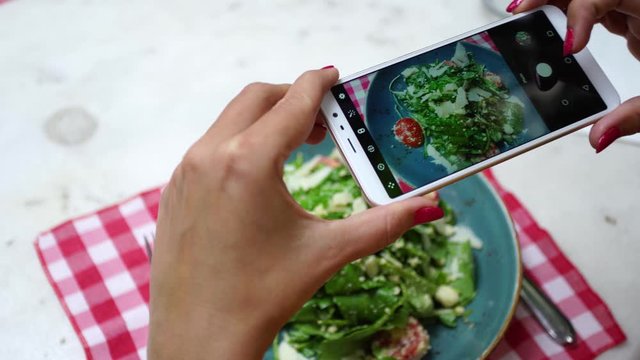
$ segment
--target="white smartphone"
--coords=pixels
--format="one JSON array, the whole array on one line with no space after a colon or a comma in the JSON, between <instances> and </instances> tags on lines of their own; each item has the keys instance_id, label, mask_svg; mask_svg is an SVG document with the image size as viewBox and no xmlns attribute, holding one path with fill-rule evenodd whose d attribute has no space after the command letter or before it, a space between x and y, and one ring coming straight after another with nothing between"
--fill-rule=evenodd
<instances>
[{"instance_id":1,"label":"white smartphone","mask_svg":"<svg viewBox=\"0 0 640 360\"><path fill-rule=\"evenodd\" d=\"M570 56L563 56L563 39L566 29L566 16L554 6L544 6L535 10L508 18L343 78L324 97L321 108L327 120L327 127L369 203L373 205L381 205L430 192L593 123L620 103L618 94L587 49Z\"/></svg>"}]
</instances>

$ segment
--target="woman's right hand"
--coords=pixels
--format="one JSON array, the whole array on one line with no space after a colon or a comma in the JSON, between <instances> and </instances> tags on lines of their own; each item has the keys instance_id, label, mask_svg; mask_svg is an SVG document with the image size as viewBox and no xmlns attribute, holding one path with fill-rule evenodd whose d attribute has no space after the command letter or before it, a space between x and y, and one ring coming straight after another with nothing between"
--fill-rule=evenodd
<instances>
[{"instance_id":1,"label":"woman's right hand","mask_svg":"<svg viewBox=\"0 0 640 360\"><path fill-rule=\"evenodd\" d=\"M594 24L600 23L609 31L626 39L629 51L636 59L640 60L640 0L515 0L508 6L508 11L515 13L527 11L546 4L554 5L566 11L568 19L568 25L565 40L564 50L566 55L578 52L585 48L589 40ZM631 135L640 132L640 96L628 100L593 125L589 137L591 145L595 148L597 153L603 150L621 136Z\"/></svg>"}]
</instances>

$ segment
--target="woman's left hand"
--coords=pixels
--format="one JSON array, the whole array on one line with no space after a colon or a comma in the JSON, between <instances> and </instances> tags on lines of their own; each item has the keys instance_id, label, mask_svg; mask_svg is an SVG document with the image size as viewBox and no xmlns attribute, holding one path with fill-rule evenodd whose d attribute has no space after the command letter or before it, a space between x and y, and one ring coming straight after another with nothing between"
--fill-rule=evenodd
<instances>
[{"instance_id":1,"label":"woman's left hand","mask_svg":"<svg viewBox=\"0 0 640 360\"><path fill-rule=\"evenodd\" d=\"M383 248L415 224L442 217L442 211L426 198L415 198L369 210L344 220L326 221L308 214L290 196L282 179L284 162L291 152L307 140L318 142L325 135L320 125L319 108L322 97L338 79L338 72L332 68L306 72L292 85L251 84L228 105L214 125L188 151L174 173L162 196L152 268L149 358L220 359L259 359L278 331L330 276L348 262Z\"/></svg>"}]
</instances>

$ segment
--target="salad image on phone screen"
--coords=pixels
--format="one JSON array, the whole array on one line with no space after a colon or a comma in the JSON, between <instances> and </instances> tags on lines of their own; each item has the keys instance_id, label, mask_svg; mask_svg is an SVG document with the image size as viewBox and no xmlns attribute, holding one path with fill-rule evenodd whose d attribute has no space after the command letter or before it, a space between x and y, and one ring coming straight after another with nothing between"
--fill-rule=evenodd
<instances>
[{"instance_id":1,"label":"salad image on phone screen","mask_svg":"<svg viewBox=\"0 0 640 360\"><path fill-rule=\"evenodd\" d=\"M454 173L548 133L549 129L513 72L487 32L484 32L407 59L375 72L360 77L344 84L345 89L401 190L406 192ZM513 46L519 46L514 36Z\"/></svg>"},{"instance_id":2,"label":"salad image on phone screen","mask_svg":"<svg viewBox=\"0 0 640 360\"><path fill-rule=\"evenodd\" d=\"M507 89L499 75L487 70L485 66L476 62L472 54L467 52L463 43L458 43L454 55L451 59L407 67L391 82L389 89L397 103L396 110L400 119L394 124L393 129L396 140L408 148L424 147L424 156L432 158L450 172L460 169L483 160L500 152L499 148L516 143L520 134L524 132L524 104Z\"/></svg>"}]
</instances>

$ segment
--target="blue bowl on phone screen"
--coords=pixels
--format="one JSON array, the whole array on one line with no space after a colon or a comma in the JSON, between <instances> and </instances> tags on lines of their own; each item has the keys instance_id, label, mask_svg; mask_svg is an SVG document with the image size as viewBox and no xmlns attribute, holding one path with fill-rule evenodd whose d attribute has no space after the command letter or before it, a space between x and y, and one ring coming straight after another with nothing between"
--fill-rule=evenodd
<instances>
[{"instance_id":1,"label":"blue bowl on phone screen","mask_svg":"<svg viewBox=\"0 0 640 360\"><path fill-rule=\"evenodd\" d=\"M453 43L411 58L378 71L368 89L365 109L365 119L367 127L388 165L398 177L415 187L419 187L450 174L445 167L434 163L431 158L426 157L422 146L414 149L408 148L399 142L395 137L392 130L397 120L403 117L412 117L409 112L397 107L394 97L389 89L401 90L394 81L406 68L417 65L424 65L453 58L457 44ZM471 54L477 63L484 65L487 70L499 75L503 83L513 96L519 99L524 104L524 128L528 130L517 139L516 143L521 144L549 132L540 116L501 55L493 50L477 45L469 43L463 43L465 50ZM504 145L500 150L505 151Z\"/></svg>"},{"instance_id":2,"label":"blue bowl on phone screen","mask_svg":"<svg viewBox=\"0 0 640 360\"><path fill-rule=\"evenodd\" d=\"M481 175L474 175L440 190L440 197L450 204L456 213L459 225L469 227L483 242L482 249L473 251L476 268L476 281L477 293L475 299L466 307L472 311L467 322L459 321L456 328L448 328L440 324L425 325L431 338L431 349L424 359L458 360L463 359L476 359L486 357L502 337L513 315L518 300L521 280L521 260L515 230L509 214L495 191ZM303 145L292 157L301 152L306 160L316 155L327 155L333 150L334 144L329 138L317 146ZM264 360L274 360L271 348L265 356Z\"/></svg>"}]
</instances>

